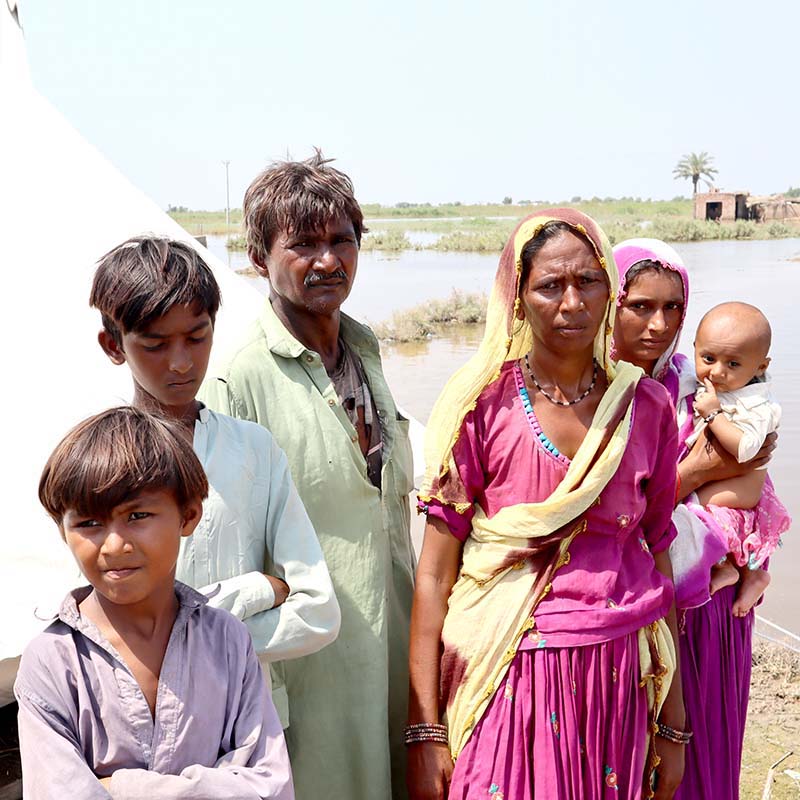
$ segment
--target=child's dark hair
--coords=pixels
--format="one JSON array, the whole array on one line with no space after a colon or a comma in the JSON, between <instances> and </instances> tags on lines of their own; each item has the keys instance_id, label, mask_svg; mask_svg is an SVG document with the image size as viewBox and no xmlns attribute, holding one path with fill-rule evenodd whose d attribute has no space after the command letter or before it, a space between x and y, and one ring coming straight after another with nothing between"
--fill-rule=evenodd
<instances>
[{"instance_id":1,"label":"child's dark hair","mask_svg":"<svg viewBox=\"0 0 800 800\"><path fill-rule=\"evenodd\" d=\"M203 500L208 494L207 478L187 436L183 434L178 423L126 406L107 410L83 421L73 428L57 446L46 463L39 483L39 499L50 516L60 525L68 509L89 517L106 515L114 508L144 490L171 490L179 507L183 509L192 501Z\"/></svg>"},{"instance_id":2,"label":"child's dark hair","mask_svg":"<svg viewBox=\"0 0 800 800\"><path fill-rule=\"evenodd\" d=\"M93 281L89 303L101 312L104 328L120 346L122 333L141 331L155 319L165 314L176 305L197 306L198 313L207 312L213 323L221 302L220 290L212 271L193 247L185 242L154 236L139 236L127 240L110 251L99 260Z\"/></svg>"}]
</instances>

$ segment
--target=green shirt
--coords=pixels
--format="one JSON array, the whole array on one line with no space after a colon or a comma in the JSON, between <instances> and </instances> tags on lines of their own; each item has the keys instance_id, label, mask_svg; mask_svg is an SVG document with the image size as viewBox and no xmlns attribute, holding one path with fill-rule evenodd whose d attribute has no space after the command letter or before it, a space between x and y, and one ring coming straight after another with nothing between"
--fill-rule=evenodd
<instances>
[{"instance_id":1,"label":"green shirt","mask_svg":"<svg viewBox=\"0 0 800 800\"><path fill-rule=\"evenodd\" d=\"M409 532L413 468L407 421L399 414L383 375L377 340L369 329L342 314L340 334L361 360L377 408L384 441L381 491L370 482L357 434L339 400L318 353L308 350L287 331L267 300L262 313L216 378L209 377L199 396L210 408L266 426L286 454L297 488L319 538L341 609L342 621L338 639L318 653L273 665L276 685L284 680L289 697L289 727L286 732L298 800L318 800L323 797L363 800L405 797L405 763L402 732L406 720L408 687L408 643L413 583L414 557Z\"/></svg>"}]
</instances>

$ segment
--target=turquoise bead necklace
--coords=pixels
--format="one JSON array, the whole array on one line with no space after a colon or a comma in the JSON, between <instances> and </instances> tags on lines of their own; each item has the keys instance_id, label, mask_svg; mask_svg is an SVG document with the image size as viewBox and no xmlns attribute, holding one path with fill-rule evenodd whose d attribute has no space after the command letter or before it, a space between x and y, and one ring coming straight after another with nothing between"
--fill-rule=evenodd
<instances>
[{"instance_id":1,"label":"turquoise bead necklace","mask_svg":"<svg viewBox=\"0 0 800 800\"><path fill-rule=\"evenodd\" d=\"M538 439L545 450L564 463L568 464L569 460L558 449L549 439L543 431L534 412L532 404L524 379L521 369L515 364L515 374L518 391L526 416L534 434Z\"/></svg>"}]
</instances>

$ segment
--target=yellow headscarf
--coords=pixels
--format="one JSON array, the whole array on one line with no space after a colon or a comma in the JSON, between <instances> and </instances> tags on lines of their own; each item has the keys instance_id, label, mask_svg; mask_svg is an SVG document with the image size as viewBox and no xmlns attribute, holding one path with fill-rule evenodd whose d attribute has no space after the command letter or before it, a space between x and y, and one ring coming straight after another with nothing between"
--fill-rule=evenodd
<instances>
[{"instance_id":1,"label":"yellow headscarf","mask_svg":"<svg viewBox=\"0 0 800 800\"><path fill-rule=\"evenodd\" d=\"M613 384L618 370L610 359L610 353L619 281L610 242L593 219L573 209L551 209L522 219L503 250L489 302L484 336L478 351L447 383L433 409L426 431L425 453L426 470L421 499L435 498L463 513L470 505L463 493L452 455L465 416L473 408L483 389L498 377L503 364L507 361L520 359L533 348L532 330L527 320L518 320L516 314L520 306L519 293L522 270L521 253L524 246L549 222L564 222L591 243L601 267L608 275L609 299L604 320L597 333L594 344L594 357L606 374L609 384Z\"/></svg>"}]
</instances>

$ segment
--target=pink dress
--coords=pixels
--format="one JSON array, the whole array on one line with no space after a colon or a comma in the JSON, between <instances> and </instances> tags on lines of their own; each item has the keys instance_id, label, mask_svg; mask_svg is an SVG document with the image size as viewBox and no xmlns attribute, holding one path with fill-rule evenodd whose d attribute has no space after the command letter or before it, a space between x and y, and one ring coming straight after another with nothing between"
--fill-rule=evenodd
<instances>
[{"instance_id":1,"label":"pink dress","mask_svg":"<svg viewBox=\"0 0 800 800\"><path fill-rule=\"evenodd\" d=\"M696 503L687 503L688 508L711 527L715 526L721 531L730 552L740 567L761 568L774 552L781 544L781 537L791 526L791 519L785 507L777 497L772 482L767 478L758 505L751 509L737 509L711 505L703 507Z\"/></svg>"},{"instance_id":2,"label":"pink dress","mask_svg":"<svg viewBox=\"0 0 800 800\"><path fill-rule=\"evenodd\" d=\"M535 627L523 640L505 678L456 762L449 798L501 800L625 798L632 800L641 796L646 755L647 702L639 683L637 630L667 614L673 599L672 584L656 570L652 553L667 549L672 539L671 513L674 502L677 437L672 406L662 385L644 378L636 389L631 433L620 466L596 503L584 514L588 527L570 545L570 561L554 575L551 591L536 609ZM487 387L465 421L453 454L464 486L489 517L505 505L541 501L549 496L566 474L570 461L549 446L527 401L518 365L508 363L497 380ZM432 502L426 512L445 520L453 534L463 541L470 532L471 511L462 515Z\"/></svg>"}]
</instances>

